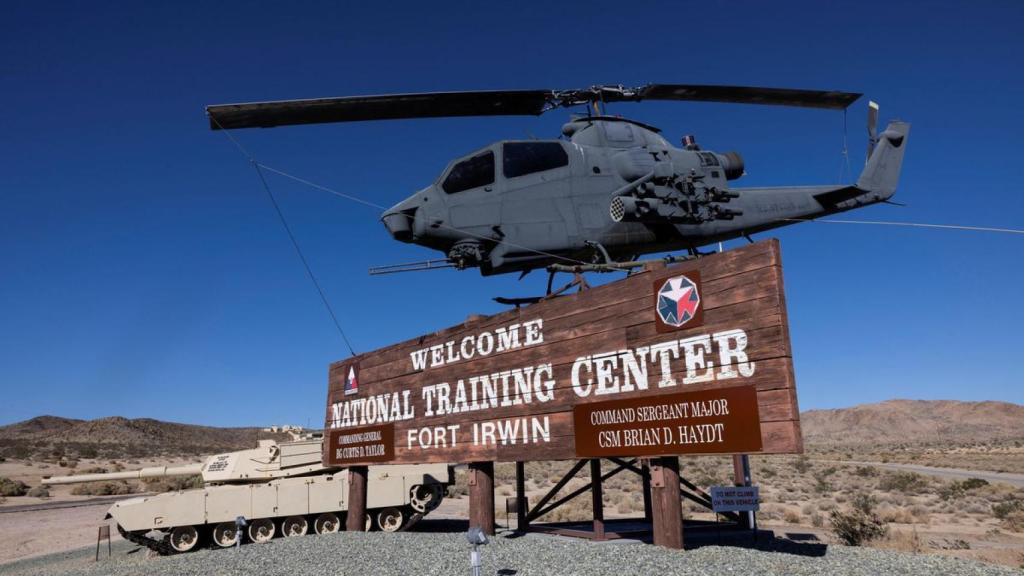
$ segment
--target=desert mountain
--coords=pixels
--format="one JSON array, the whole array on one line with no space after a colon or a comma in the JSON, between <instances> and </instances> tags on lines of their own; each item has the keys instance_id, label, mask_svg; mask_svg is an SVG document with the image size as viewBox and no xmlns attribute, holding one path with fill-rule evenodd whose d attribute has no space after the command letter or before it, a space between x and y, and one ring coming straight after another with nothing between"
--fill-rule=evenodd
<instances>
[{"instance_id":1,"label":"desert mountain","mask_svg":"<svg viewBox=\"0 0 1024 576\"><path fill-rule=\"evenodd\" d=\"M891 400L879 403L859 405L848 408L806 411L801 414L804 439L807 444L879 444L955 442L964 443L1024 439L1024 405L991 401L984 402ZM49 416L41 416L25 421L0 427L0 455L90 455L94 453L106 457L145 456L160 454L175 455L203 455L254 447L258 438L272 437L256 428L224 428L165 422L147 418L134 419L111 417L92 420L80 420Z\"/></svg>"},{"instance_id":2,"label":"desert mountain","mask_svg":"<svg viewBox=\"0 0 1024 576\"><path fill-rule=\"evenodd\" d=\"M806 411L801 414L803 435L806 444L919 443L952 442L960 444L995 440L1024 439L1024 406L1012 403L991 401L980 402L907 400L891 400L879 403L859 405L848 408Z\"/></svg>"},{"instance_id":3,"label":"desert mountain","mask_svg":"<svg viewBox=\"0 0 1024 576\"><path fill-rule=\"evenodd\" d=\"M272 437L256 428L223 428L164 422L147 418L133 419L110 417L91 420L80 420L49 416L41 416L25 421L0 427L0 447L5 453L20 452L62 454L68 452L87 456L95 452L109 457L138 456L161 454L201 455L250 448L256 446L257 438Z\"/></svg>"}]
</instances>

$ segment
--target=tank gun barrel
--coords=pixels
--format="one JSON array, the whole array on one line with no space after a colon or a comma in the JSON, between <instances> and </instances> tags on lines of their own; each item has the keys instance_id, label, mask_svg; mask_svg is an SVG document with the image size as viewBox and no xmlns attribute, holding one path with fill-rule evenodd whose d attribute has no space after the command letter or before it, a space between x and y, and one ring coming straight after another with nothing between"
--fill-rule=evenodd
<instances>
[{"instance_id":1,"label":"tank gun barrel","mask_svg":"<svg viewBox=\"0 0 1024 576\"><path fill-rule=\"evenodd\" d=\"M204 464L198 463L190 465L174 467L159 466L155 467L149 467L138 470L107 473L85 474L79 475L44 478L41 484L48 485L59 485L84 483L98 481L127 480L180 476L200 475Z\"/></svg>"}]
</instances>

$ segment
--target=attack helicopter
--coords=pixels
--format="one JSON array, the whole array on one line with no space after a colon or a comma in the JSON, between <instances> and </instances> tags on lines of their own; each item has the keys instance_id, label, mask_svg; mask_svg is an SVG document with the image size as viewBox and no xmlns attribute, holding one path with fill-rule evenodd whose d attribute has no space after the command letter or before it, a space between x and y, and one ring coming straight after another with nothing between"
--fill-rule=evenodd
<instances>
[{"instance_id":1,"label":"attack helicopter","mask_svg":"<svg viewBox=\"0 0 1024 576\"><path fill-rule=\"evenodd\" d=\"M532 90L419 93L214 105L206 108L212 130L335 122L468 116L537 115L557 109L586 105L588 114L572 117L562 128L562 138L547 140L506 140L493 143L452 161L433 183L382 213L383 224L394 239L431 248L444 254L442 259L371 269L371 274L450 267L459 269L478 268L483 276L546 268L549 272L631 270L644 254L685 250L696 257L700 247L889 200L896 191L910 124L893 120L878 134L878 105L869 103L867 163L854 185L735 188L729 184L746 174L740 153L703 150L692 136L683 137L680 148L671 144L656 127L602 111L608 103L659 100L726 102L845 110L862 95L847 92L708 85L650 84L635 88L605 85L575 90Z\"/></svg>"}]
</instances>

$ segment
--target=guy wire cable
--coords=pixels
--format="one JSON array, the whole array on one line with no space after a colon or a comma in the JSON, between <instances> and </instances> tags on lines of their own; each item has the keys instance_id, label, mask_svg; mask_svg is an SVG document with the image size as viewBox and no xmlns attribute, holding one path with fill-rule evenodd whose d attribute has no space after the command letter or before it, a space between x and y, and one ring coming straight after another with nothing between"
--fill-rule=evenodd
<instances>
[{"instance_id":1,"label":"guy wire cable","mask_svg":"<svg viewBox=\"0 0 1024 576\"><path fill-rule=\"evenodd\" d=\"M222 130L249 161L255 170L262 186L269 198L275 211L295 250L297 255L316 290L331 319L344 343L352 356L356 354L343 329L322 287L313 272L305 256L264 176L259 162L226 130ZM214 116L209 116L216 123Z\"/></svg>"}]
</instances>

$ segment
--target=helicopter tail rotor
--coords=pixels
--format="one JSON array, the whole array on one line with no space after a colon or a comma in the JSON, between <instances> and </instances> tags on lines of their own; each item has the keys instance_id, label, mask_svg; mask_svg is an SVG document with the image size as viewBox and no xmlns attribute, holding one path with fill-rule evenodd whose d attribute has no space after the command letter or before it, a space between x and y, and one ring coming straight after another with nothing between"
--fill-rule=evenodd
<instances>
[{"instance_id":1,"label":"helicopter tail rotor","mask_svg":"<svg viewBox=\"0 0 1024 576\"><path fill-rule=\"evenodd\" d=\"M866 165L871 157L878 140L877 126L879 109L879 105L873 101L869 101L868 106L867 128L868 132L868 142L867 153L865 157L865 163Z\"/></svg>"}]
</instances>

